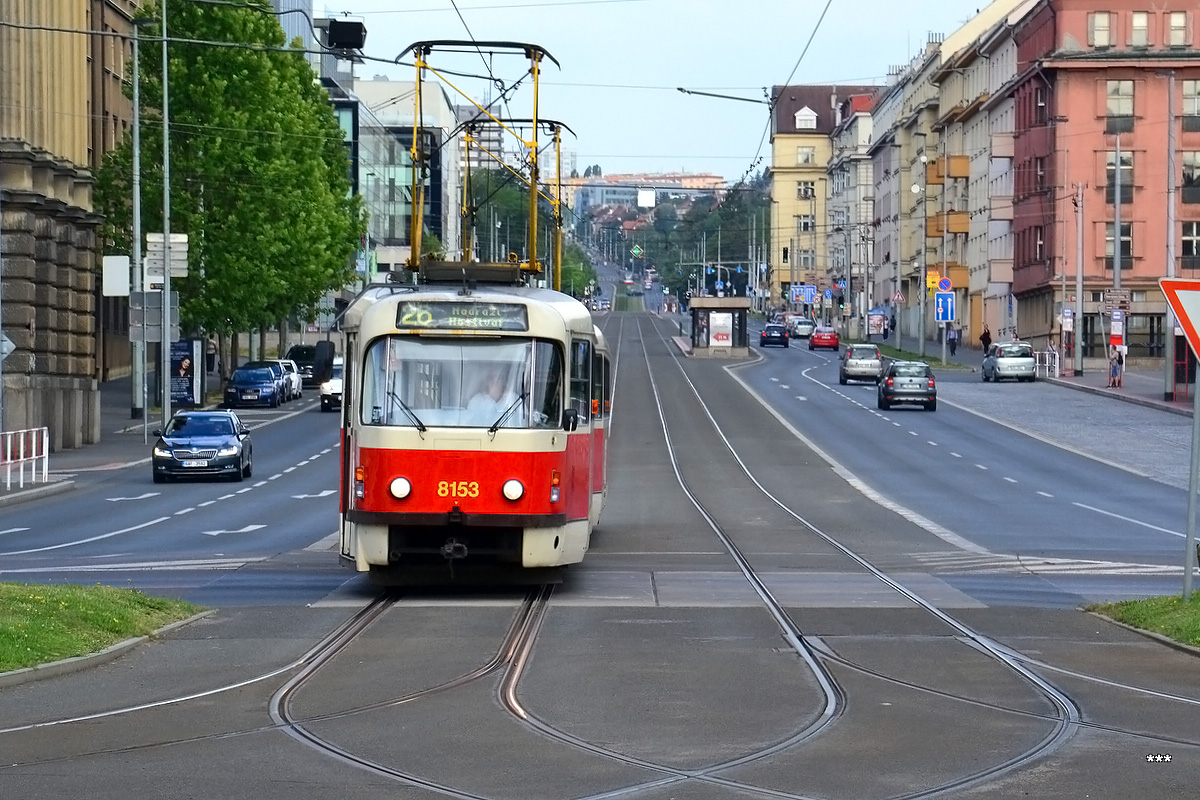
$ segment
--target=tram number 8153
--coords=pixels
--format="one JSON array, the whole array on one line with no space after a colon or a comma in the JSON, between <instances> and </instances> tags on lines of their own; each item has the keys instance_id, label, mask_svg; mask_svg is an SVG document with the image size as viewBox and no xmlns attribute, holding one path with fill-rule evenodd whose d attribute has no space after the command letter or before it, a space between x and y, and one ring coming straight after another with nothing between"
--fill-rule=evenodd
<instances>
[{"instance_id":1,"label":"tram number 8153","mask_svg":"<svg viewBox=\"0 0 1200 800\"><path fill-rule=\"evenodd\" d=\"M437 491L438 497L469 497L473 498L479 496L479 486L477 482L471 481L438 481Z\"/></svg>"}]
</instances>

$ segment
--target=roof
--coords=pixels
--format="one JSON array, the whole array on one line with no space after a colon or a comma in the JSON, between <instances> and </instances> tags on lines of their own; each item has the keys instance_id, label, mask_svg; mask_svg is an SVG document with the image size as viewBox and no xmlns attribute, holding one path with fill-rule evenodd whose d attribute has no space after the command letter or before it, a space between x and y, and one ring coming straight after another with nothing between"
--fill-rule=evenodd
<instances>
[{"instance_id":1,"label":"roof","mask_svg":"<svg viewBox=\"0 0 1200 800\"><path fill-rule=\"evenodd\" d=\"M879 85L806 85L776 86L771 89L774 103L772 134L788 134L792 133L829 135L836 127L836 107L849 95L866 95L872 97L886 87ZM816 128L797 130L795 126L795 114L806 107L816 114Z\"/></svg>"}]
</instances>

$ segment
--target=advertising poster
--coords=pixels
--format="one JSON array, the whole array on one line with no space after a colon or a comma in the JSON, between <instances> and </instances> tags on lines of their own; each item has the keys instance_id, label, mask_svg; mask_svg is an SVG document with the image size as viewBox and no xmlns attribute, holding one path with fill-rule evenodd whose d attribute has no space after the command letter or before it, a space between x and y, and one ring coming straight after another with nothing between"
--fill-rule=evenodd
<instances>
[{"instance_id":1,"label":"advertising poster","mask_svg":"<svg viewBox=\"0 0 1200 800\"><path fill-rule=\"evenodd\" d=\"M170 392L171 402L174 407L195 407L201 404L201 365L203 341L197 339L185 339L171 343L170 360Z\"/></svg>"},{"instance_id":2,"label":"advertising poster","mask_svg":"<svg viewBox=\"0 0 1200 800\"><path fill-rule=\"evenodd\" d=\"M733 322L733 314L726 312L714 312L710 313L711 336L709 347L730 347L732 342Z\"/></svg>"}]
</instances>

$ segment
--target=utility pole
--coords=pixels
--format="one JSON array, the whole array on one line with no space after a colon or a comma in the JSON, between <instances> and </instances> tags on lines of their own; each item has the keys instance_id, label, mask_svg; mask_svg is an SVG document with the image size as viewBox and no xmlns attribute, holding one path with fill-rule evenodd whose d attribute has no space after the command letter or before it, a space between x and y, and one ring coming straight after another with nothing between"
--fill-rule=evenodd
<instances>
[{"instance_id":1,"label":"utility pole","mask_svg":"<svg viewBox=\"0 0 1200 800\"><path fill-rule=\"evenodd\" d=\"M1083 324L1083 282L1084 248L1084 185L1077 183L1075 187L1076 235L1075 303L1073 325L1073 370L1074 376L1078 377L1083 375L1082 349L1080 340Z\"/></svg>"},{"instance_id":2,"label":"utility pole","mask_svg":"<svg viewBox=\"0 0 1200 800\"><path fill-rule=\"evenodd\" d=\"M168 90L168 42L167 11L168 3L164 2L160 6L162 37L162 100L163 144L163 253L162 330L160 346L160 372L162 427L165 432L171 415L170 378L171 332L171 292L170 171L169 130L170 124Z\"/></svg>"},{"instance_id":3,"label":"utility pole","mask_svg":"<svg viewBox=\"0 0 1200 800\"><path fill-rule=\"evenodd\" d=\"M1121 287L1122 251L1122 160L1120 134L1118 133L1115 138L1114 191L1115 189L1114 209L1113 288L1119 290Z\"/></svg>"}]
</instances>

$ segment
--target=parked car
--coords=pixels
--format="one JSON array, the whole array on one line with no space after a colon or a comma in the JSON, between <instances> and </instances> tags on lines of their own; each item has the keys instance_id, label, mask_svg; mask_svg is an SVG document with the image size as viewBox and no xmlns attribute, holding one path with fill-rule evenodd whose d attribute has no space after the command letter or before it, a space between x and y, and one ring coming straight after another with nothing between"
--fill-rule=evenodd
<instances>
[{"instance_id":1,"label":"parked car","mask_svg":"<svg viewBox=\"0 0 1200 800\"><path fill-rule=\"evenodd\" d=\"M789 347L789 336L787 330L784 325L780 324L768 323L764 327L760 334L760 347L764 347L768 345L779 345L785 347Z\"/></svg>"},{"instance_id":2,"label":"parked car","mask_svg":"<svg viewBox=\"0 0 1200 800\"><path fill-rule=\"evenodd\" d=\"M260 360L256 361L250 361L241 365L241 368L260 369L269 369L275 377L280 402L286 402L291 399L290 394L290 386L289 382L286 378L283 366L278 360Z\"/></svg>"},{"instance_id":3,"label":"parked car","mask_svg":"<svg viewBox=\"0 0 1200 800\"><path fill-rule=\"evenodd\" d=\"M165 430L155 430L154 435L159 437L152 450L152 474L154 483L163 483L172 478L202 476L226 476L238 482L253 475L252 443L249 431L236 414L230 411L184 411L176 414L170 419Z\"/></svg>"},{"instance_id":4,"label":"parked car","mask_svg":"<svg viewBox=\"0 0 1200 800\"><path fill-rule=\"evenodd\" d=\"M331 377L320 386L321 411L326 412L341 408L343 387L343 358L337 357L333 361Z\"/></svg>"},{"instance_id":5,"label":"parked car","mask_svg":"<svg viewBox=\"0 0 1200 800\"><path fill-rule=\"evenodd\" d=\"M1034 382L1036 375L1036 362L1032 345L1026 342L1015 341L1011 342L992 343L989 347L982 363L981 375L984 382L993 381L998 382L1004 378L1012 378L1018 381Z\"/></svg>"},{"instance_id":6,"label":"parked car","mask_svg":"<svg viewBox=\"0 0 1200 800\"><path fill-rule=\"evenodd\" d=\"M808 350L813 350L819 347L824 348L830 348L836 350L840 347L840 342L838 334L832 327L822 326L816 326L809 338L808 345Z\"/></svg>"},{"instance_id":7,"label":"parked car","mask_svg":"<svg viewBox=\"0 0 1200 800\"><path fill-rule=\"evenodd\" d=\"M282 401L280 383L274 372L268 367L257 368L242 366L235 370L226 383L224 394L224 404L226 408L236 408L244 406L259 406L278 407Z\"/></svg>"},{"instance_id":8,"label":"parked car","mask_svg":"<svg viewBox=\"0 0 1200 800\"><path fill-rule=\"evenodd\" d=\"M806 317L797 317L792 320L791 326L791 334L796 337L801 338L809 338L812 334L816 327L815 321Z\"/></svg>"},{"instance_id":9,"label":"parked car","mask_svg":"<svg viewBox=\"0 0 1200 800\"><path fill-rule=\"evenodd\" d=\"M936 382L932 370L925 362L903 361L892 361L886 366L878 385L877 407L882 410L887 410L894 404L922 404L927 411L935 411L937 404Z\"/></svg>"},{"instance_id":10,"label":"parked car","mask_svg":"<svg viewBox=\"0 0 1200 800\"><path fill-rule=\"evenodd\" d=\"M877 382L882 376L884 365L882 354L877 346L869 344L853 344L848 346L842 355L839 370L839 383L845 385L850 379Z\"/></svg>"},{"instance_id":11,"label":"parked car","mask_svg":"<svg viewBox=\"0 0 1200 800\"><path fill-rule=\"evenodd\" d=\"M302 377L295 362L289 359L270 359L268 360L280 365L283 370L285 382L285 402L292 399L298 399L302 397L303 383Z\"/></svg>"}]
</instances>

